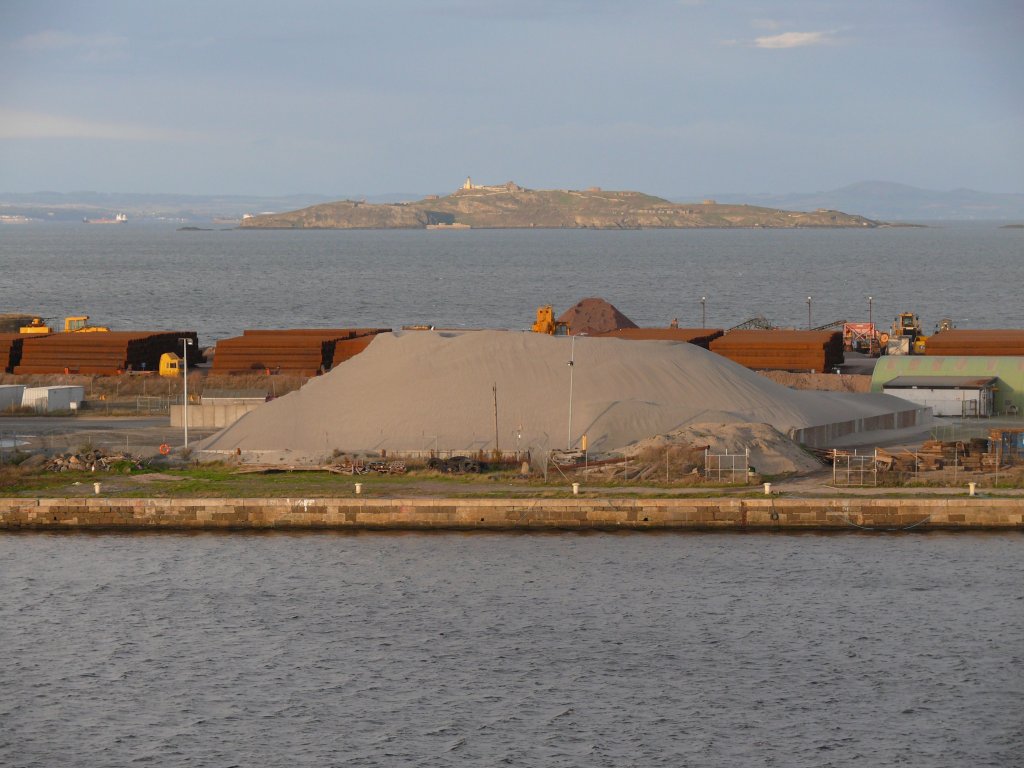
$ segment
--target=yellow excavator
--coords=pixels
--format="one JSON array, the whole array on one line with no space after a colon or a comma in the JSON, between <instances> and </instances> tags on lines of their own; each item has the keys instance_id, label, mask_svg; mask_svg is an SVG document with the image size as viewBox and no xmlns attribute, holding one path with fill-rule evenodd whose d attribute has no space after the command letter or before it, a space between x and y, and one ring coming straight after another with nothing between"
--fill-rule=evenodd
<instances>
[{"instance_id":1,"label":"yellow excavator","mask_svg":"<svg viewBox=\"0 0 1024 768\"><path fill-rule=\"evenodd\" d=\"M109 327L89 325L89 315L65 317L63 331L69 333L94 332L110 332ZM54 333L53 328L47 325L43 317L34 317L29 325L23 326L19 329L21 334L46 335Z\"/></svg>"},{"instance_id":2,"label":"yellow excavator","mask_svg":"<svg viewBox=\"0 0 1024 768\"><path fill-rule=\"evenodd\" d=\"M550 304L545 306L538 307L536 314L536 320L532 326L532 332L558 336L569 335L569 330L568 323L555 320L553 308Z\"/></svg>"}]
</instances>

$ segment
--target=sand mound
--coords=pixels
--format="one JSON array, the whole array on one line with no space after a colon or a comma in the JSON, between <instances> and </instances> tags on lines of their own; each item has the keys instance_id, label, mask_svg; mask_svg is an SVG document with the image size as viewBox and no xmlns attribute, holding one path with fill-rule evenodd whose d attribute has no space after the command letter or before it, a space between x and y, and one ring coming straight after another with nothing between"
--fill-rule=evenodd
<instances>
[{"instance_id":1,"label":"sand mound","mask_svg":"<svg viewBox=\"0 0 1024 768\"><path fill-rule=\"evenodd\" d=\"M623 329L631 329L639 327L613 305L601 298L585 298L563 313L557 320L568 323L569 332L574 335L584 334L593 335Z\"/></svg>"},{"instance_id":2,"label":"sand mound","mask_svg":"<svg viewBox=\"0 0 1024 768\"><path fill-rule=\"evenodd\" d=\"M770 475L811 472L821 468L822 464L788 437L769 425L765 424L723 423L705 423L691 425L664 435L660 435L639 441L627 450L629 456L641 456L653 451L660 451L669 446L708 447L712 453L743 453L745 449L750 451L749 463L759 474Z\"/></svg>"},{"instance_id":3,"label":"sand mound","mask_svg":"<svg viewBox=\"0 0 1024 768\"><path fill-rule=\"evenodd\" d=\"M591 453L609 452L654 435L669 433L695 423L766 423L781 431L876 416L911 407L904 401L888 396L792 391L714 354L687 343L575 337L571 430L569 422L571 338L505 331L455 332L412 332L380 334L364 352L288 395L259 408L202 443L201 449L223 452L239 450L253 458L271 458L272 453L294 460L316 460L334 452L488 450L495 448L495 389L497 402L497 442L501 450L529 449L537 453L575 443L586 433Z\"/></svg>"}]
</instances>

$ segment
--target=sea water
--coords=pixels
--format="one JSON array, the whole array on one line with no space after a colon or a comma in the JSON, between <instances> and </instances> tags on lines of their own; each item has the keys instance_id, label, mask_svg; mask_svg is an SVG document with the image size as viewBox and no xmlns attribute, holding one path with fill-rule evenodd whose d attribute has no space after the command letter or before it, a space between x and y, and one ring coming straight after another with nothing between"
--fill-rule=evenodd
<instances>
[{"instance_id":1,"label":"sea water","mask_svg":"<svg viewBox=\"0 0 1024 768\"><path fill-rule=\"evenodd\" d=\"M0 765L25 767L158 765L233 766L705 766L1007 768L1024 764L1024 596L1024 538L1017 534L477 534L311 534L0 534Z\"/></svg>"},{"instance_id":2,"label":"sea water","mask_svg":"<svg viewBox=\"0 0 1024 768\"><path fill-rule=\"evenodd\" d=\"M96 323L124 330L196 330L204 346L249 328L334 327L390 327L424 323L442 327L529 328L538 305L552 304L558 314L584 297L603 296L641 326L666 326L675 318L683 327L700 327L702 320L708 327L727 328L759 315L789 327L815 327L840 320L873 321L886 327L899 312L914 311L928 333L945 317L964 328L1024 328L1024 304L1018 298L1024 270L1024 230L1000 228L996 223L951 223L919 228L755 230L641 230L274 231L248 230L180 231L168 224L133 223L103 226L67 223L0 225L0 311L25 311L55 318L85 312Z\"/></svg>"}]
</instances>

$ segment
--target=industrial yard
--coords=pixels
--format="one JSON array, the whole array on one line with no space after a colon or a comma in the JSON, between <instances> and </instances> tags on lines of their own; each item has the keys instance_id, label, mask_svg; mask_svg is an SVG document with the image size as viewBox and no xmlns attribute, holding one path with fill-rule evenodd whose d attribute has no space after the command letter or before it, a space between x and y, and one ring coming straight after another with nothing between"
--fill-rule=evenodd
<instances>
[{"instance_id":1,"label":"industrial yard","mask_svg":"<svg viewBox=\"0 0 1024 768\"><path fill-rule=\"evenodd\" d=\"M378 481L431 489L438 468L453 455L502 476L526 462L528 483L556 472L587 484L699 491L714 484L742 489L764 477L827 477L831 465L844 462L849 480L850 454L864 467L863 451L873 448L871 487L937 481L941 471L1001 474L1011 486L1019 451L1015 420L1024 408L1024 331L944 328L926 337L911 312L898 316L890 333L866 323L837 323L810 329L780 329L757 317L730 328L639 327L608 302L591 297L558 314L550 307L539 307L532 331L446 330L424 325L389 328L251 329L203 349L191 331L118 331L90 324L87 316L68 317L62 331L31 315L0 316L0 411L0 445L13 455L22 450L64 455L62 470L77 463L74 444L117 449L146 459L203 461L282 469L328 468L338 474L385 456L408 460L414 478ZM1005 421L1010 431L991 439L973 422L963 434L938 434L931 414ZM985 440L1005 446L998 455L981 447ZM182 438L186 421L192 437L186 449ZM730 462L727 478L714 462ZM30 414L56 414L37 423ZM476 493L481 481L466 479Z\"/></svg>"}]
</instances>

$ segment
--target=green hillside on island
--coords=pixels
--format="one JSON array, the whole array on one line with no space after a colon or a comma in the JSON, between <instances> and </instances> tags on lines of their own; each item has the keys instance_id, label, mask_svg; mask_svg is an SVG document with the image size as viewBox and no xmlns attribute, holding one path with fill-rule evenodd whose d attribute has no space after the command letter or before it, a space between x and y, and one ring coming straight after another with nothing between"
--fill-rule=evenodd
<instances>
[{"instance_id":1,"label":"green hillside on island","mask_svg":"<svg viewBox=\"0 0 1024 768\"><path fill-rule=\"evenodd\" d=\"M372 204L350 200L321 204L290 212L247 216L241 223L242 228L412 229L435 228L582 228L605 229L762 227L767 228L825 227L877 227L880 222L831 210L798 212L736 204L718 204L713 201L678 204L658 197L630 191L607 191L597 188L582 190L530 190L511 182L500 186L478 186L468 180L462 188L447 196L429 196L420 201L391 204Z\"/></svg>"}]
</instances>

